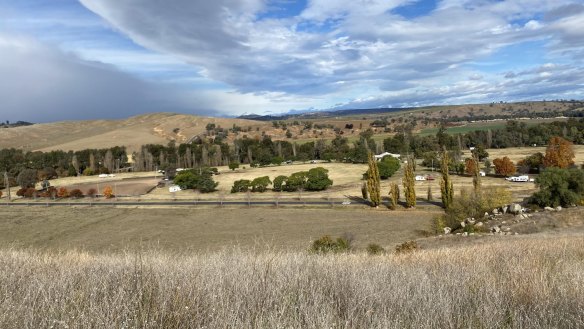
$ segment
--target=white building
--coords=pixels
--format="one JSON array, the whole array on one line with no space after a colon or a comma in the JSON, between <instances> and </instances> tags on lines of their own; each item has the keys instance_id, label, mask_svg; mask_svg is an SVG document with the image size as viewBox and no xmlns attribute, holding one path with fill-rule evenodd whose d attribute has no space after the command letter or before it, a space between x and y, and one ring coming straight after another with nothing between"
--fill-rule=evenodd
<instances>
[{"instance_id":1,"label":"white building","mask_svg":"<svg viewBox=\"0 0 584 329\"><path fill-rule=\"evenodd\" d=\"M384 152L384 153L377 155L375 155L375 158L378 162L386 156L391 156L395 158L400 159L400 154L395 154L387 152Z\"/></svg>"}]
</instances>

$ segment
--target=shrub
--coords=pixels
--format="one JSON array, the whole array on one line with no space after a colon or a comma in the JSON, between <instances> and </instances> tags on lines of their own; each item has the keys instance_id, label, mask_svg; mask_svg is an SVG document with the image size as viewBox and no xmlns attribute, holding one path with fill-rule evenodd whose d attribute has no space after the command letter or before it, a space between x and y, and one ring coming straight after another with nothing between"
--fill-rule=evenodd
<instances>
[{"instance_id":1,"label":"shrub","mask_svg":"<svg viewBox=\"0 0 584 329\"><path fill-rule=\"evenodd\" d=\"M381 179L387 179L393 176L400 168L400 161L392 156L385 156L382 160L378 162L378 168L379 174Z\"/></svg>"},{"instance_id":2,"label":"shrub","mask_svg":"<svg viewBox=\"0 0 584 329\"><path fill-rule=\"evenodd\" d=\"M298 172L294 173L290 176L288 178L286 181L285 186L286 191L292 192L297 191L304 188L306 184L307 174L307 172L302 171L304 172Z\"/></svg>"},{"instance_id":3,"label":"shrub","mask_svg":"<svg viewBox=\"0 0 584 329\"><path fill-rule=\"evenodd\" d=\"M206 169L197 169L182 171L174 177L174 183L179 186L184 190L189 189L197 189L203 193L214 192L218 184L212 178L213 174L218 174L217 168L208 168Z\"/></svg>"},{"instance_id":4,"label":"shrub","mask_svg":"<svg viewBox=\"0 0 584 329\"><path fill-rule=\"evenodd\" d=\"M233 171L238 168L239 168L240 164L239 162L230 162L228 166L230 170L231 169Z\"/></svg>"},{"instance_id":5,"label":"shrub","mask_svg":"<svg viewBox=\"0 0 584 329\"><path fill-rule=\"evenodd\" d=\"M264 177L260 177L256 178L251 182L252 192L264 192L267 190L267 186L271 184L273 184L272 183L268 176L262 176Z\"/></svg>"},{"instance_id":6,"label":"shrub","mask_svg":"<svg viewBox=\"0 0 584 329\"><path fill-rule=\"evenodd\" d=\"M333 240L330 236L326 235L318 239L313 242L310 251L314 253L321 254L332 252L336 253L341 252L348 252L351 248L351 239L348 237L340 237L335 240Z\"/></svg>"},{"instance_id":7,"label":"shrub","mask_svg":"<svg viewBox=\"0 0 584 329\"><path fill-rule=\"evenodd\" d=\"M281 175L275 178L273 182L273 190L276 191L282 191L283 187L283 185L286 181L288 178L287 176Z\"/></svg>"},{"instance_id":8,"label":"shrub","mask_svg":"<svg viewBox=\"0 0 584 329\"><path fill-rule=\"evenodd\" d=\"M86 176L90 176L95 175L95 173L92 169L88 168L87 168L83 171L83 175Z\"/></svg>"},{"instance_id":9,"label":"shrub","mask_svg":"<svg viewBox=\"0 0 584 329\"><path fill-rule=\"evenodd\" d=\"M98 191L94 188L90 188L87 192L86 195L93 198L94 197L96 196L97 192Z\"/></svg>"},{"instance_id":10,"label":"shrub","mask_svg":"<svg viewBox=\"0 0 584 329\"><path fill-rule=\"evenodd\" d=\"M57 197L61 198L65 198L69 197L69 191L64 187L60 187L57 191Z\"/></svg>"},{"instance_id":11,"label":"shrub","mask_svg":"<svg viewBox=\"0 0 584 329\"><path fill-rule=\"evenodd\" d=\"M114 197L113 190L111 186L106 186L103 191L103 196L108 199L110 199Z\"/></svg>"},{"instance_id":12,"label":"shrub","mask_svg":"<svg viewBox=\"0 0 584 329\"><path fill-rule=\"evenodd\" d=\"M83 196L84 196L82 191L78 189L73 189L70 193L70 197L75 198L83 198Z\"/></svg>"},{"instance_id":13,"label":"shrub","mask_svg":"<svg viewBox=\"0 0 584 329\"><path fill-rule=\"evenodd\" d=\"M544 170L540 176L536 178L536 185L541 189L530 198L530 202L538 205L542 207L549 206L555 207L560 206L569 206L573 204L578 204L584 197L584 171L580 169L562 169L553 167Z\"/></svg>"},{"instance_id":14,"label":"shrub","mask_svg":"<svg viewBox=\"0 0 584 329\"><path fill-rule=\"evenodd\" d=\"M37 195L37 191L36 189L31 187L32 188L27 188L24 193L24 197L28 198L32 198L36 196Z\"/></svg>"},{"instance_id":15,"label":"shrub","mask_svg":"<svg viewBox=\"0 0 584 329\"><path fill-rule=\"evenodd\" d=\"M333 181L329 179L328 174L328 170L321 167L316 167L318 168L313 168L309 170L306 176L307 178L306 185L306 189L310 191L321 191L326 189L333 184Z\"/></svg>"},{"instance_id":16,"label":"shrub","mask_svg":"<svg viewBox=\"0 0 584 329\"><path fill-rule=\"evenodd\" d=\"M383 254L385 253L385 249L379 245L374 243L372 243L367 246L366 250L369 255L378 255Z\"/></svg>"},{"instance_id":17,"label":"shrub","mask_svg":"<svg viewBox=\"0 0 584 329\"><path fill-rule=\"evenodd\" d=\"M396 253L407 253L412 252L418 249L419 249L419 247L416 241L412 240L408 241L407 241L401 244L396 247Z\"/></svg>"},{"instance_id":18,"label":"shrub","mask_svg":"<svg viewBox=\"0 0 584 329\"><path fill-rule=\"evenodd\" d=\"M16 179L18 184L19 185L23 188L35 187L35 185L37 181L37 171L33 169L23 169L19 174Z\"/></svg>"},{"instance_id":19,"label":"shrub","mask_svg":"<svg viewBox=\"0 0 584 329\"><path fill-rule=\"evenodd\" d=\"M248 191L251 184L251 182L250 181L246 179L241 179L243 180L239 180L235 181L231 190L231 193L246 192Z\"/></svg>"}]
</instances>

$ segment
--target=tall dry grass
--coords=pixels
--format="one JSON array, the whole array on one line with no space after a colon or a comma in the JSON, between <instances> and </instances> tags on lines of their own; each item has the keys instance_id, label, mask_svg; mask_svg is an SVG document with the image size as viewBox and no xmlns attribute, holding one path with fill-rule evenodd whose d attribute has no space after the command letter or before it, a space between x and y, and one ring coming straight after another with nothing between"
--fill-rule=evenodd
<instances>
[{"instance_id":1,"label":"tall dry grass","mask_svg":"<svg viewBox=\"0 0 584 329\"><path fill-rule=\"evenodd\" d=\"M363 254L333 255L312 255L304 253L247 252L235 250L189 256L148 252L140 254L94 255L79 252L49 253L12 250L0 250L0 328L312 328L584 328L584 239L580 237L559 238L515 238L491 242L480 246L437 249L400 255L370 256Z\"/></svg>"}]
</instances>

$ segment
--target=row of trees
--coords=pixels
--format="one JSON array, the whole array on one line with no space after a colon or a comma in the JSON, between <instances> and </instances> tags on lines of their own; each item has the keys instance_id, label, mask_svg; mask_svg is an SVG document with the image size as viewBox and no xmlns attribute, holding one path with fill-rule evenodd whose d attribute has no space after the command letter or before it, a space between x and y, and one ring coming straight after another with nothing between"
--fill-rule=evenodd
<instances>
[{"instance_id":1,"label":"row of trees","mask_svg":"<svg viewBox=\"0 0 584 329\"><path fill-rule=\"evenodd\" d=\"M314 191L322 191L327 189L333 185L333 181L329 178L327 169L321 167L317 167L309 170L294 173L289 176L282 175L278 176L272 182L268 176L258 177L251 181L244 179L235 181L230 193L245 192L251 190L251 192L265 192L268 185L273 185L273 191L279 192L284 191L289 192L293 192L301 190Z\"/></svg>"}]
</instances>

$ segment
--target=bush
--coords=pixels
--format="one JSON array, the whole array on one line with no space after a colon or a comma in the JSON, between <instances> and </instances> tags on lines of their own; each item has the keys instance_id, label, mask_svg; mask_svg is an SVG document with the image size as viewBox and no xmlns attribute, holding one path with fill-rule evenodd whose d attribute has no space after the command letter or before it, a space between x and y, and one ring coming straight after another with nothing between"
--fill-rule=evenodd
<instances>
[{"instance_id":1,"label":"bush","mask_svg":"<svg viewBox=\"0 0 584 329\"><path fill-rule=\"evenodd\" d=\"M88 168L87 168L83 171L83 175L86 176L91 176L95 175L95 173L92 169Z\"/></svg>"},{"instance_id":2,"label":"bush","mask_svg":"<svg viewBox=\"0 0 584 329\"><path fill-rule=\"evenodd\" d=\"M239 180L235 181L231 190L231 193L246 192L248 191L251 184L251 182L250 181L246 179L241 179L243 180Z\"/></svg>"},{"instance_id":3,"label":"bush","mask_svg":"<svg viewBox=\"0 0 584 329\"><path fill-rule=\"evenodd\" d=\"M286 191L292 192L300 190L305 188L307 177L307 172L296 172L291 175L286 181L285 187Z\"/></svg>"},{"instance_id":4,"label":"bush","mask_svg":"<svg viewBox=\"0 0 584 329\"><path fill-rule=\"evenodd\" d=\"M282 191L283 187L283 185L286 181L288 178L287 176L281 175L275 178L273 182L273 190L276 191Z\"/></svg>"},{"instance_id":5,"label":"bush","mask_svg":"<svg viewBox=\"0 0 584 329\"><path fill-rule=\"evenodd\" d=\"M30 188L35 187L37 180L37 171L33 169L23 169L19 174L16 179L19 186L20 185L23 189L26 188Z\"/></svg>"},{"instance_id":6,"label":"bush","mask_svg":"<svg viewBox=\"0 0 584 329\"><path fill-rule=\"evenodd\" d=\"M69 197L69 191L64 187L60 187L57 191L57 197L61 198L65 198Z\"/></svg>"},{"instance_id":7,"label":"bush","mask_svg":"<svg viewBox=\"0 0 584 329\"><path fill-rule=\"evenodd\" d=\"M179 186L184 190L189 189L196 189L203 193L214 192L218 184L212 178L213 174L217 174L217 168L208 168L206 169L197 169L187 170L183 171L176 175L174 179L174 183Z\"/></svg>"},{"instance_id":8,"label":"bush","mask_svg":"<svg viewBox=\"0 0 584 329\"><path fill-rule=\"evenodd\" d=\"M83 198L83 196L84 196L82 191L78 189L74 189L69 193L70 197L75 198Z\"/></svg>"},{"instance_id":9,"label":"bush","mask_svg":"<svg viewBox=\"0 0 584 329\"><path fill-rule=\"evenodd\" d=\"M238 168L239 168L240 164L239 162L230 162L228 166L230 170L231 169L233 171Z\"/></svg>"},{"instance_id":10,"label":"bush","mask_svg":"<svg viewBox=\"0 0 584 329\"><path fill-rule=\"evenodd\" d=\"M94 188L90 188L87 192L86 195L93 198L94 197L96 196L97 192L98 191Z\"/></svg>"},{"instance_id":11,"label":"bush","mask_svg":"<svg viewBox=\"0 0 584 329\"><path fill-rule=\"evenodd\" d=\"M412 252L418 249L419 249L419 247L416 241L412 240L408 241L407 241L401 244L396 247L396 253L407 253Z\"/></svg>"},{"instance_id":12,"label":"bush","mask_svg":"<svg viewBox=\"0 0 584 329\"><path fill-rule=\"evenodd\" d=\"M25 194L27 190L27 188L23 188L19 189L16 193L17 196L24 197Z\"/></svg>"},{"instance_id":13,"label":"bush","mask_svg":"<svg viewBox=\"0 0 584 329\"><path fill-rule=\"evenodd\" d=\"M307 180L305 186L307 190L312 191L321 191L326 189L333 184L333 181L329 179L328 174L328 169L320 167L310 169L306 175Z\"/></svg>"},{"instance_id":14,"label":"bush","mask_svg":"<svg viewBox=\"0 0 584 329\"><path fill-rule=\"evenodd\" d=\"M330 236L326 235L318 239L313 242L310 251L314 253L321 254L325 254L331 252L337 253L342 252L346 252L350 251L352 242L351 238L347 237L340 237L335 240L333 240Z\"/></svg>"},{"instance_id":15,"label":"bush","mask_svg":"<svg viewBox=\"0 0 584 329\"><path fill-rule=\"evenodd\" d=\"M114 195L113 190L111 186L106 186L103 190L103 196L108 199L110 199L114 197Z\"/></svg>"},{"instance_id":16,"label":"bush","mask_svg":"<svg viewBox=\"0 0 584 329\"><path fill-rule=\"evenodd\" d=\"M267 186L271 184L273 184L272 183L268 176L262 176L264 177L260 177L256 178L251 182L252 192L264 192L267 190Z\"/></svg>"},{"instance_id":17,"label":"bush","mask_svg":"<svg viewBox=\"0 0 584 329\"><path fill-rule=\"evenodd\" d=\"M553 167L545 170L536 179L536 185L541 189L532 195L529 201L542 207L549 206L553 207L562 206L569 206L573 204L578 204L584 197L584 171L580 169L562 169Z\"/></svg>"},{"instance_id":18,"label":"bush","mask_svg":"<svg viewBox=\"0 0 584 329\"><path fill-rule=\"evenodd\" d=\"M31 198L36 197L37 193L37 191L36 189L31 187L32 188L27 188L24 193L24 197L29 198Z\"/></svg>"},{"instance_id":19,"label":"bush","mask_svg":"<svg viewBox=\"0 0 584 329\"><path fill-rule=\"evenodd\" d=\"M381 179L387 179L393 176L400 168L400 161L392 156L385 156L382 160L378 162L378 168L379 174Z\"/></svg>"},{"instance_id":20,"label":"bush","mask_svg":"<svg viewBox=\"0 0 584 329\"><path fill-rule=\"evenodd\" d=\"M385 249L379 245L374 243L372 243L367 246L366 250L369 255L378 255L383 254L385 253Z\"/></svg>"}]
</instances>

